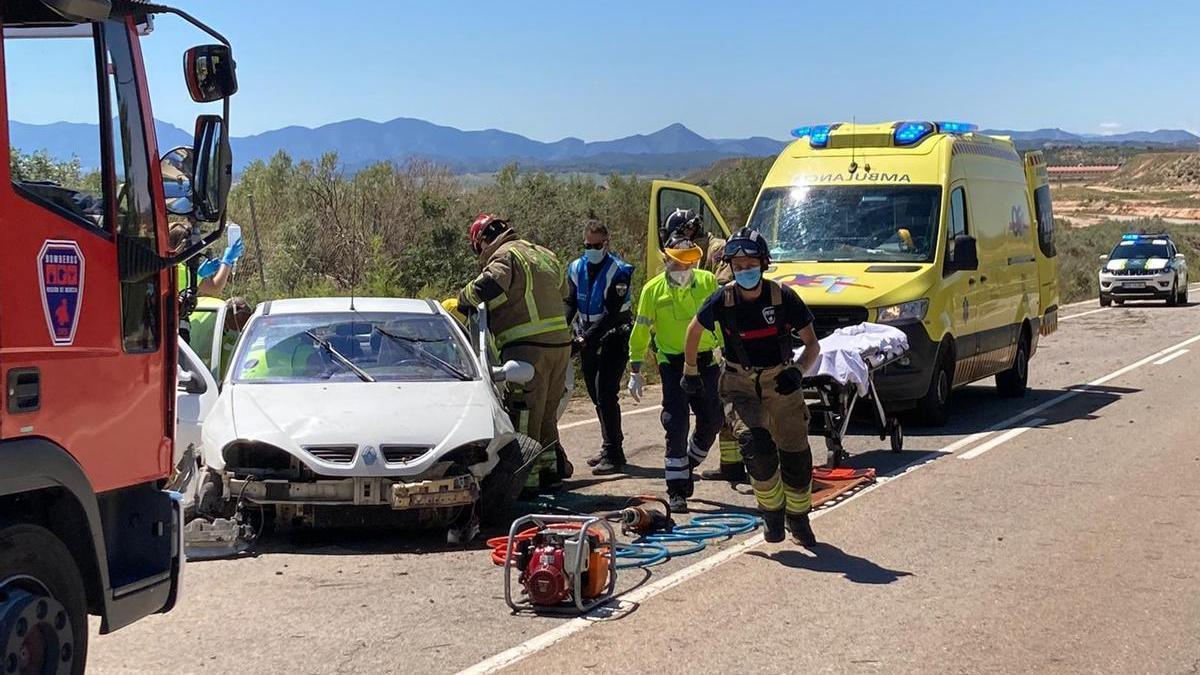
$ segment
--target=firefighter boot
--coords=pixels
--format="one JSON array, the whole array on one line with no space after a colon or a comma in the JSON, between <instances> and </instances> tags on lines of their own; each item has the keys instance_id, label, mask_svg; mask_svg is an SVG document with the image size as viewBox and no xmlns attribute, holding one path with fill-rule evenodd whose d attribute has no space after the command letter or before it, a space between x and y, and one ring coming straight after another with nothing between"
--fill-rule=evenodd
<instances>
[{"instance_id":1,"label":"firefighter boot","mask_svg":"<svg viewBox=\"0 0 1200 675\"><path fill-rule=\"evenodd\" d=\"M763 536L765 541L769 543L778 543L783 541L785 537L785 516L783 510L777 511L762 511L761 516L764 522L764 531Z\"/></svg>"},{"instance_id":2,"label":"firefighter boot","mask_svg":"<svg viewBox=\"0 0 1200 675\"><path fill-rule=\"evenodd\" d=\"M700 476L701 480L718 481L727 481L733 483L746 482L747 476L744 465L740 463L734 464L721 463L718 469L701 471Z\"/></svg>"},{"instance_id":3,"label":"firefighter boot","mask_svg":"<svg viewBox=\"0 0 1200 675\"><path fill-rule=\"evenodd\" d=\"M804 547L812 547L816 545L817 541L811 527L808 513L802 514L787 514L786 521L787 528L791 533L794 541Z\"/></svg>"},{"instance_id":4,"label":"firefighter boot","mask_svg":"<svg viewBox=\"0 0 1200 675\"><path fill-rule=\"evenodd\" d=\"M626 463L622 452L618 451L616 452L602 453L597 463L593 465L592 474L597 476L610 475L620 473L623 469Z\"/></svg>"},{"instance_id":5,"label":"firefighter boot","mask_svg":"<svg viewBox=\"0 0 1200 675\"><path fill-rule=\"evenodd\" d=\"M689 511L687 499L682 495L678 494L668 495L668 504L669 508L672 513L686 513ZM780 539L782 541L782 534Z\"/></svg>"}]
</instances>

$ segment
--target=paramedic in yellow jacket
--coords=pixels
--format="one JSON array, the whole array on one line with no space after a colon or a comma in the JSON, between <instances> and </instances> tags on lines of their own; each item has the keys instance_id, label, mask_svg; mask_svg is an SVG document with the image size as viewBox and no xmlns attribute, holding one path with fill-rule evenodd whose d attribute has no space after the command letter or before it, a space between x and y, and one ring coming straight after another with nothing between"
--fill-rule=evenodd
<instances>
[{"instance_id":1,"label":"paramedic in yellow jacket","mask_svg":"<svg viewBox=\"0 0 1200 675\"><path fill-rule=\"evenodd\" d=\"M535 463L525 487L530 490L556 488L574 472L559 440L556 412L565 387L565 379L571 354L571 335L566 321L563 302L566 292L565 272L563 266L551 251L519 238L508 222L493 214L481 214L470 226L469 235L472 249L479 257L483 270L458 296L459 311L468 312L480 304L487 304L488 326L502 361L515 360L529 363L534 367L535 377L524 385L508 384L505 406L517 430L537 440L545 448Z\"/></svg>"},{"instance_id":2,"label":"paramedic in yellow jacket","mask_svg":"<svg viewBox=\"0 0 1200 675\"><path fill-rule=\"evenodd\" d=\"M724 257L725 239L711 235L705 230L701 217L691 210L677 209L665 219L660 235L663 242L681 238L689 240L696 244L704 254L698 268L715 274L718 285L724 285L733 282L733 275L728 262ZM705 480L721 480L733 482L745 482L747 477L738 443L733 431L734 416L730 405L725 405L725 419L718 436L720 464L717 469L704 470L698 475Z\"/></svg>"}]
</instances>

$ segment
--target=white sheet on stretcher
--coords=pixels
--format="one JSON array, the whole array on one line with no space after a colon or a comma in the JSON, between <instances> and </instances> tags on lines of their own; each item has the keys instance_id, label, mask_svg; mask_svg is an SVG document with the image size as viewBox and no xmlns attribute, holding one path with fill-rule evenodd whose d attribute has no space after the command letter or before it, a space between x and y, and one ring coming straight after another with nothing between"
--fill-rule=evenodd
<instances>
[{"instance_id":1,"label":"white sheet on stretcher","mask_svg":"<svg viewBox=\"0 0 1200 675\"><path fill-rule=\"evenodd\" d=\"M829 376L844 385L854 382L860 396L868 393L868 374L871 367L903 354L908 350L907 336L899 329L887 325L866 322L841 328L820 340L821 356L806 376ZM797 348L796 359L800 359L803 348Z\"/></svg>"}]
</instances>

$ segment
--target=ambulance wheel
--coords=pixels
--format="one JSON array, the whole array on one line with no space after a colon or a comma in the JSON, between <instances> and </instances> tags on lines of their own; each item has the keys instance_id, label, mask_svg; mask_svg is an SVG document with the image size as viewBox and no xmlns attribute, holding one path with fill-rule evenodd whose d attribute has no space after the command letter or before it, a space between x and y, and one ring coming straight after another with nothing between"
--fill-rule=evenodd
<instances>
[{"instance_id":1,"label":"ambulance wheel","mask_svg":"<svg viewBox=\"0 0 1200 675\"><path fill-rule=\"evenodd\" d=\"M888 421L888 429L890 440L890 445L892 452L897 453L903 451L903 431L899 420L893 418Z\"/></svg>"},{"instance_id":2,"label":"ambulance wheel","mask_svg":"<svg viewBox=\"0 0 1200 675\"><path fill-rule=\"evenodd\" d=\"M840 467L842 462L846 457L846 453L840 440L834 438L826 437L825 442L827 453L827 458L826 465L831 468L836 468Z\"/></svg>"},{"instance_id":3,"label":"ambulance wheel","mask_svg":"<svg viewBox=\"0 0 1200 675\"><path fill-rule=\"evenodd\" d=\"M1019 398L1024 396L1027 390L1029 349L1030 341L1027 330L1023 330L1018 342L1016 354L1011 368L996 375L995 380L997 391L1002 398Z\"/></svg>"},{"instance_id":4,"label":"ambulance wheel","mask_svg":"<svg viewBox=\"0 0 1200 675\"><path fill-rule=\"evenodd\" d=\"M932 427L940 427L946 424L948 417L948 409L953 379L953 356L950 349L942 348L927 393L917 402L916 415L921 422Z\"/></svg>"},{"instance_id":5,"label":"ambulance wheel","mask_svg":"<svg viewBox=\"0 0 1200 675\"><path fill-rule=\"evenodd\" d=\"M88 633L85 590L81 575L69 550L55 535L40 526L23 524L0 528L0 673L84 672Z\"/></svg>"},{"instance_id":6,"label":"ambulance wheel","mask_svg":"<svg viewBox=\"0 0 1200 675\"><path fill-rule=\"evenodd\" d=\"M1102 294L1099 297L1099 303L1101 307L1108 307L1112 305L1112 300L1111 296L1107 296Z\"/></svg>"}]
</instances>

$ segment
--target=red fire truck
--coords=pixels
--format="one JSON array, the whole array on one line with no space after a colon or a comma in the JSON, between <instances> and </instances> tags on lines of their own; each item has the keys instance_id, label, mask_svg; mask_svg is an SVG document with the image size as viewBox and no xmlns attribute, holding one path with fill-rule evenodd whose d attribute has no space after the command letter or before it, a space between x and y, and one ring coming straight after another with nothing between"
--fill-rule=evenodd
<instances>
[{"instance_id":1,"label":"red fire truck","mask_svg":"<svg viewBox=\"0 0 1200 675\"><path fill-rule=\"evenodd\" d=\"M0 171L0 502L0 673L82 672L85 663L89 613L101 617L101 633L111 632L150 614L169 611L178 600L183 562L179 500L167 487L170 478L177 378L177 330L181 297L176 270L221 236L232 169L226 121L236 82L230 45L222 36L179 10L136 0L2 0L3 35L0 139L11 159ZM141 40L161 14L174 14L220 42L186 50L183 76L193 101L220 106L222 113L198 116L194 136L173 151L168 203L142 57ZM18 121L33 107L51 104L57 119L92 119L96 125L58 124L40 140L51 148L28 147L31 126ZM191 236L172 248L168 235L168 212L190 225ZM49 161L71 142L67 163Z\"/></svg>"}]
</instances>

